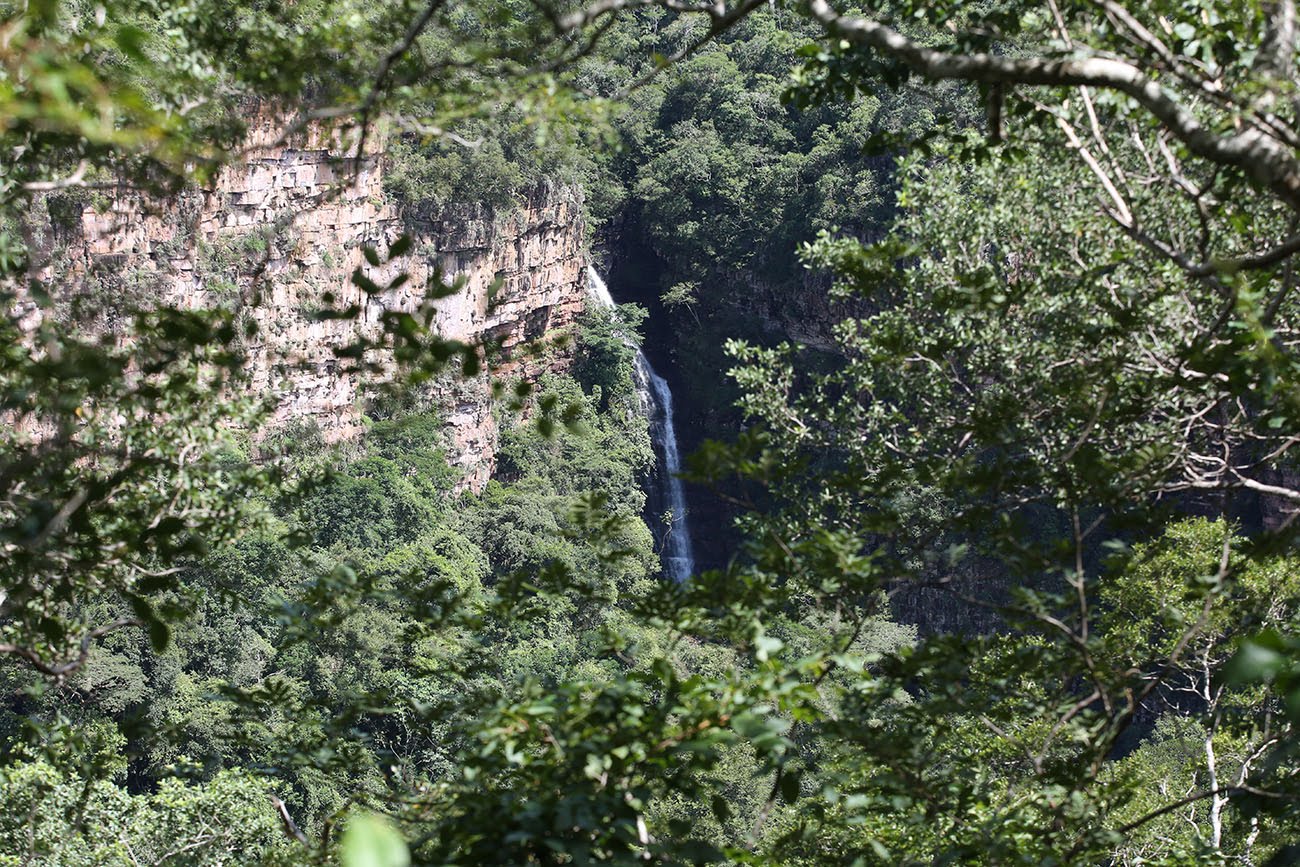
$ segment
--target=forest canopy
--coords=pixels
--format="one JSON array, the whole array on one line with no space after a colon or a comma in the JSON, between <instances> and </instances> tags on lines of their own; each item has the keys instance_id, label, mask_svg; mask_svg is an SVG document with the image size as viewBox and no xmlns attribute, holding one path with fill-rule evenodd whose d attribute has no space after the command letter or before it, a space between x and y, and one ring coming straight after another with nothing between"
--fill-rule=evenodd
<instances>
[{"instance_id":1,"label":"forest canopy","mask_svg":"<svg viewBox=\"0 0 1300 867\"><path fill-rule=\"evenodd\" d=\"M635 864L1286 864L1300 861L1300 591L1295 533L1300 406L1295 257L1300 250L1300 130L1295 3L945 2L644 2L31 0L0 4L0 415L0 864ZM372 384L356 437L332 441L306 419L284 419L247 362L263 337L244 308L269 287L270 235L205 250L199 276L214 304L178 304L147 281L92 272L80 285L57 240L122 197L183 202L244 157L250 116L270 105L297 135L324 129L342 145L337 192L381 149L392 206L413 221L485 207L505 221L540 184L582 190L595 253L653 262L647 309L590 307L530 375L499 375L500 351L440 334L430 310L467 287L437 270L419 309L367 315L326 291L313 321L356 325L356 337L327 347L332 363ZM712 492L729 551L685 582L665 581L644 483L657 471L636 353L653 342L679 373L682 406L710 436L688 461L690 482ZM469 488L449 456L449 404L430 397L475 381L492 395L500 436L493 479ZM420 250L405 236L365 246L352 286L372 297L401 289Z\"/></svg>"}]
</instances>

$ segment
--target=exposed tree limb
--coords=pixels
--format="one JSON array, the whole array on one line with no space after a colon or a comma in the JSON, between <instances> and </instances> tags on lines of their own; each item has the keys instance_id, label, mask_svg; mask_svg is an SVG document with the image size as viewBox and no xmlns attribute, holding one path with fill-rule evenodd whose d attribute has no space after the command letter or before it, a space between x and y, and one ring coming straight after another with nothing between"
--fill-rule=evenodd
<instances>
[{"instance_id":1,"label":"exposed tree limb","mask_svg":"<svg viewBox=\"0 0 1300 867\"><path fill-rule=\"evenodd\" d=\"M396 63L413 47L416 41L429 25L433 17L445 4L446 0L429 0L423 12L411 23L401 41L384 56L377 68L370 88L358 111L359 117L360 135L357 145L357 160L362 159L373 112L388 85L388 80Z\"/></svg>"},{"instance_id":2,"label":"exposed tree limb","mask_svg":"<svg viewBox=\"0 0 1300 867\"><path fill-rule=\"evenodd\" d=\"M1256 59L1256 68L1282 82L1291 82L1295 73L1294 59L1298 34L1296 6L1294 0L1276 0L1265 5L1268 15L1268 25Z\"/></svg>"},{"instance_id":3,"label":"exposed tree limb","mask_svg":"<svg viewBox=\"0 0 1300 867\"><path fill-rule=\"evenodd\" d=\"M1156 810L1150 812L1140 818L1117 829L1119 834L1127 834L1155 819L1188 805L1210 798L1221 796L1246 795L1277 800L1295 800L1294 796L1282 793L1264 790L1249 786L1239 786L1235 785L1221 788L1206 789L1169 803Z\"/></svg>"},{"instance_id":4,"label":"exposed tree limb","mask_svg":"<svg viewBox=\"0 0 1300 867\"><path fill-rule=\"evenodd\" d=\"M82 159L74 171L66 177L49 181L35 181L24 183L21 187L28 192L46 192L75 187L86 186L85 177L90 168L89 160Z\"/></svg>"},{"instance_id":5,"label":"exposed tree limb","mask_svg":"<svg viewBox=\"0 0 1300 867\"><path fill-rule=\"evenodd\" d=\"M293 819L284 801L272 792L270 799L280 819L286 835L304 845L309 844L306 836Z\"/></svg>"},{"instance_id":6,"label":"exposed tree limb","mask_svg":"<svg viewBox=\"0 0 1300 867\"><path fill-rule=\"evenodd\" d=\"M1219 135L1208 128L1174 96L1133 64L1112 58L1090 57L1053 59L1038 57L1006 57L983 53L951 54L925 47L885 25L868 18L839 15L826 0L808 0L811 13L835 36L891 57L925 78L1054 87L1090 86L1125 93L1144 108L1194 154L1217 165L1235 168L1274 194L1289 207L1300 212L1300 165L1292 151L1270 132L1251 124L1236 132Z\"/></svg>"},{"instance_id":7,"label":"exposed tree limb","mask_svg":"<svg viewBox=\"0 0 1300 867\"><path fill-rule=\"evenodd\" d=\"M103 636L128 627L140 627L144 625L142 621L133 618L116 620L98 627L86 633L81 639L77 655L70 660L60 663L48 663L34 650L24 646L7 643L0 644L0 655L16 655L26 660L36 670L46 675L62 680L83 666L89 657L92 644Z\"/></svg>"},{"instance_id":8,"label":"exposed tree limb","mask_svg":"<svg viewBox=\"0 0 1300 867\"><path fill-rule=\"evenodd\" d=\"M1052 115L1057 125L1065 135L1072 149L1076 150L1084 162L1098 180L1114 204L1116 214L1115 219L1126 229L1132 228L1135 224L1131 209L1108 174L1075 132L1072 125L1060 115L1053 112Z\"/></svg>"}]
</instances>

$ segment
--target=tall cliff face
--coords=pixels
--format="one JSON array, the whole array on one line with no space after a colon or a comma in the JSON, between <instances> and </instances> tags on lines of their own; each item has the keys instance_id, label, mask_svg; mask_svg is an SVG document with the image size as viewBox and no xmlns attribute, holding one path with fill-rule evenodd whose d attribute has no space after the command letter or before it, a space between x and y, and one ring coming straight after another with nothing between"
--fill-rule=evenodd
<instances>
[{"instance_id":1,"label":"tall cliff face","mask_svg":"<svg viewBox=\"0 0 1300 867\"><path fill-rule=\"evenodd\" d=\"M360 431L363 382L341 370L331 348L378 332L384 309L414 310L424 302L427 282L436 273L466 281L461 292L436 302L435 328L444 338L498 344L503 375L532 377L568 366L568 355L524 356L520 345L568 329L585 305L584 231L581 196L575 189L553 186L537 187L508 215L470 204L433 211L401 207L383 191L384 155L377 147L349 160L337 141L314 129L282 141L282 124L272 116L259 116L251 126L246 159L223 170L207 187L186 192L162 204L125 192L60 212L61 219L39 220L35 248L45 255L38 275L57 286L70 287L83 312L108 330L131 304L156 298L181 306L233 305L259 326L247 350L254 389L279 396L276 420L314 418L329 439L342 439ZM449 461L463 469L463 486L481 488L493 471L497 433L484 383L444 383L432 397L448 418ZM413 238L412 251L393 263L371 268L362 256L365 245L382 250L403 233ZM308 313L330 292L337 306L360 305L357 322L314 321ZM366 295L349 280L358 267L382 286L402 271L411 277L401 288L375 296Z\"/></svg>"}]
</instances>

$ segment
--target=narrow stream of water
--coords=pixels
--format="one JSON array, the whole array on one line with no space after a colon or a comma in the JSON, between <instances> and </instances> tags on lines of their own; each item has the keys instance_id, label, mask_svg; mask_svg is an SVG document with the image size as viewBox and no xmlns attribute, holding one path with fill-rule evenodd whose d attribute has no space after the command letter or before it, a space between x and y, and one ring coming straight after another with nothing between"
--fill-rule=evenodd
<instances>
[{"instance_id":1,"label":"narrow stream of water","mask_svg":"<svg viewBox=\"0 0 1300 867\"><path fill-rule=\"evenodd\" d=\"M684 485L679 477L681 462L674 419L674 407L672 393L668 384L654 369L640 348L629 342L636 349L635 364L635 377L640 405L647 416L658 465L654 480L657 490L651 501L661 503L670 516L663 537L660 556L665 576L679 583L688 579L694 571L695 565ZM603 306L613 309L617 306L606 284L594 267L588 265L588 286L593 297Z\"/></svg>"}]
</instances>

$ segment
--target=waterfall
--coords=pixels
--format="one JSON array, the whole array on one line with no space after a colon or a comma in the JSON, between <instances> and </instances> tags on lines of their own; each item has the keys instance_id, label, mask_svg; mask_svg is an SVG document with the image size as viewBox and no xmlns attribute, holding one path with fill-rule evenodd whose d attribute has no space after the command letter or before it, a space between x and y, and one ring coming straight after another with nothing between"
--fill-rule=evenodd
<instances>
[{"instance_id":1,"label":"waterfall","mask_svg":"<svg viewBox=\"0 0 1300 867\"><path fill-rule=\"evenodd\" d=\"M671 514L671 521L666 529L660 554L664 575L678 583L688 580L695 568L684 486L680 478L681 464L675 427L673 398L669 385L653 368L643 351L629 341L635 347L635 378L639 403L649 419L651 436L659 463L655 479L657 489L651 503L658 501ZM593 267L588 265L588 284L592 295L603 306L612 310L616 305L604 281Z\"/></svg>"}]
</instances>

